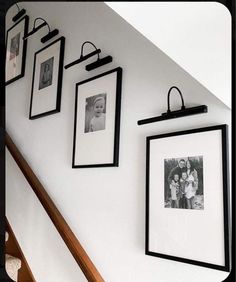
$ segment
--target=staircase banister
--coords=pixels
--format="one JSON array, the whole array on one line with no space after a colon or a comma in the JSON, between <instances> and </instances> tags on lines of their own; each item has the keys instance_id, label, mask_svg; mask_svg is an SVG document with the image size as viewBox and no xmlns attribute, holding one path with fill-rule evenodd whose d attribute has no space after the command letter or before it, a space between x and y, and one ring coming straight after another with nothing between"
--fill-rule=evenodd
<instances>
[{"instance_id":1,"label":"staircase banister","mask_svg":"<svg viewBox=\"0 0 236 282\"><path fill-rule=\"evenodd\" d=\"M7 132L5 138L5 144L15 161L20 169L44 208L65 243L86 277L89 282L104 282L104 280L85 251L69 226L57 208L52 200L39 180L29 165L16 146Z\"/></svg>"}]
</instances>

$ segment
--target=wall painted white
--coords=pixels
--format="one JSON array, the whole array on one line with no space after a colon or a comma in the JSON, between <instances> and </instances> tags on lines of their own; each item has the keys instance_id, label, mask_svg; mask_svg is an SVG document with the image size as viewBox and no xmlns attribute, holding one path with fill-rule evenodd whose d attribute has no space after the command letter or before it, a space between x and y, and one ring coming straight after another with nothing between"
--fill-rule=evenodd
<instances>
[{"instance_id":1,"label":"wall painted white","mask_svg":"<svg viewBox=\"0 0 236 282\"><path fill-rule=\"evenodd\" d=\"M217 2L161 2L104 2L109 6L165 53L208 89L212 93L221 100L229 107L231 107L231 15L227 8L223 5Z\"/></svg>"},{"instance_id":2,"label":"wall painted white","mask_svg":"<svg viewBox=\"0 0 236 282\"><path fill-rule=\"evenodd\" d=\"M6 186L8 187L6 195L7 207L7 217L13 229L16 233L17 239L18 240L31 269L36 281L56 281L60 282L71 281L78 281L85 282L87 280L75 261L69 250L67 248L49 217L17 165L8 150L6 152Z\"/></svg>"},{"instance_id":3,"label":"wall painted white","mask_svg":"<svg viewBox=\"0 0 236 282\"><path fill-rule=\"evenodd\" d=\"M35 3L20 3L30 16L30 29L35 16L41 16L47 20L51 26L59 28L60 34L66 37L65 54L65 65L79 57L81 43L89 39L102 49L104 55L112 55L114 59L113 63L87 73L84 69L85 64L93 59L65 71L63 79L61 112L53 115L35 120L28 120L34 52L43 47L39 39L46 33L43 29L29 39L25 77L8 86L6 95L7 117L6 126L9 133L45 187L55 203L101 273L106 281L111 282L154 282L158 281L167 282L213 282L222 281L228 274L223 272L148 256L144 255L145 199L145 136L224 123L230 124L230 110L178 65L107 6L103 3L90 2L84 3ZM120 147L120 167L114 168L71 169L75 87L75 83L120 65L123 69L122 103ZM26 247L26 253L33 270L42 267L41 256L33 260L35 242L45 236L45 241L50 234L43 234L46 230L41 230L37 224L37 216L32 223L33 214L27 210L29 205L35 211L38 205L31 195L27 196L28 191L26 187L19 187L29 200L25 202L18 194L17 209L14 208L15 188L12 187L10 178L20 178L10 157L8 159L7 214L21 244ZM141 126L137 126L137 120L161 114L166 110L166 98L168 90L172 85L176 85L182 90L187 106L205 104L209 106L208 114L199 115ZM64 281L83 281L75 266L63 261L63 273L75 272ZM36 271L38 277L37 281L57 282L51 273L46 280L41 278L40 273ZM10 8L7 17L7 28L12 25L11 18L16 9ZM32 224L27 229L15 219L24 218ZM172 105L176 110L180 105L179 97L173 95ZM54 271L59 266L55 264L47 272ZM22 227L27 238L27 246L23 237ZM41 222L43 228L48 224Z\"/></svg>"}]
</instances>

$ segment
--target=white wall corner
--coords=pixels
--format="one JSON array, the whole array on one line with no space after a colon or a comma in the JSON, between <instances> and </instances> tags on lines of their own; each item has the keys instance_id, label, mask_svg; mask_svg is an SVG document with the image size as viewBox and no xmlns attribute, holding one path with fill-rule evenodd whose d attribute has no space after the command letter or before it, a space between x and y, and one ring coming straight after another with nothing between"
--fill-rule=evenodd
<instances>
[{"instance_id":1,"label":"white wall corner","mask_svg":"<svg viewBox=\"0 0 236 282\"><path fill-rule=\"evenodd\" d=\"M143 35L164 52L226 105L231 109L231 15L228 9L223 5L217 2L104 2Z\"/></svg>"}]
</instances>

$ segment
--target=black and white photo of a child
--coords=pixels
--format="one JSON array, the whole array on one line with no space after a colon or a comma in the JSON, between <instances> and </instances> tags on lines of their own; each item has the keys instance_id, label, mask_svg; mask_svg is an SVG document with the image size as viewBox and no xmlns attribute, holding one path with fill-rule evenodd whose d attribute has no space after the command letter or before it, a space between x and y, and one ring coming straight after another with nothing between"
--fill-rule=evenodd
<instances>
[{"instance_id":1,"label":"black and white photo of a child","mask_svg":"<svg viewBox=\"0 0 236 282\"><path fill-rule=\"evenodd\" d=\"M97 95L86 98L85 115L85 133L98 131L103 130L105 129L106 119L106 93L102 93Z\"/></svg>"},{"instance_id":2,"label":"black and white photo of a child","mask_svg":"<svg viewBox=\"0 0 236 282\"><path fill-rule=\"evenodd\" d=\"M41 62L40 71L39 86L39 90L49 86L52 84L53 72L53 65L54 57L51 57L51 58L42 63Z\"/></svg>"},{"instance_id":3,"label":"black and white photo of a child","mask_svg":"<svg viewBox=\"0 0 236 282\"><path fill-rule=\"evenodd\" d=\"M9 60L11 60L19 55L20 41L20 33L18 33L18 34L14 36L11 40L10 47L10 55Z\"/></svg>"},{"instance_id":4,"label":"black and white photo of a child","mask_svg":"<svg viewBox=\"0 0 236 282\"><path fill-rule=\"evenodd\" d=\"M166 159L165 162L165 207L173 208L190 209L204 209L203 184L203 156L198 156L196 157L191 157L176 159Z\"/></svg>"},{"instance_id":5,"label":"black and white photo of a child","mask_svg":"<svg viewBox=\"0 0 236 282\"><path fill-rule=\"evenodd\" d=\"M178 174L174 174L174 175L172 179L170 184L171 196L171 207L174 208L179 208L180 198L181 194L180 187L179 175Z\"/></svg>"}]
</instances>

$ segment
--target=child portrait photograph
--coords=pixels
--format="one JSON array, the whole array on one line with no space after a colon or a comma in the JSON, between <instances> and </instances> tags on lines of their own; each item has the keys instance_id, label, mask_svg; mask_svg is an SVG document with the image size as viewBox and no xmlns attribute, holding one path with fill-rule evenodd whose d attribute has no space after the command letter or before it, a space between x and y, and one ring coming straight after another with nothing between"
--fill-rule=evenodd
<instances>
[{"instance_id":1,"label":"child portrait photograph","mask_svg":"<svg viewBox=\"0 0 236 282\"><path fill-rule=\"evenodd\" d=\"M164 165L165 183L164 187L165 191L165 208L173 208L188 209L203 210L204 208L203 178L203 156L193 156L195 157L172 158L164 160Z\"/></svg>"},{"instance_id":2,"label":"child portrait photograph","mask_svg":"<svg viewBox=\"0 0 236 282\"><path fill-rule=\"evenodd\" d=\"M121 101L121 87L122 69L119 67L81 81L76 84L75 101L74 124L73 149L72 156L72 168L104 167L107 166L118 166L119 154L119 125Z\"/></svg>"},{"instance_id":3,"label":"child portrait photograph","mask_svg":"<svg viewBox=\"0 0 236 282\"><path fill-rule=\"evenodd\" d=\"M42 63L41 64L40 69L39 86L39 90L49 86L52 84L53 72L53 67L54 57L52 57Z\"/></svg>"},{"instance_id":4,"label":"child portrait photograph","mask_svg":"<svg viewBox=\"0 0 236 282\"><path fill-rule=\"evenodd\" d=\"M85 124L84 133L94 132L96 131L105 130L106 120L106 102L107 94L105 93L102 93L86 98L85 109Z\"/></svg>"}]
</instances>

